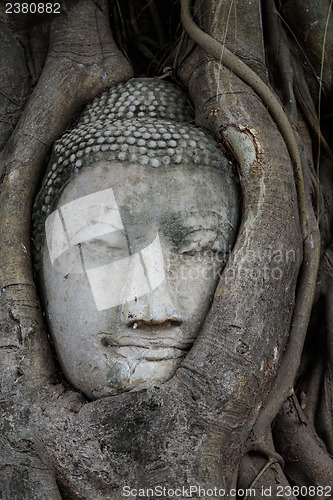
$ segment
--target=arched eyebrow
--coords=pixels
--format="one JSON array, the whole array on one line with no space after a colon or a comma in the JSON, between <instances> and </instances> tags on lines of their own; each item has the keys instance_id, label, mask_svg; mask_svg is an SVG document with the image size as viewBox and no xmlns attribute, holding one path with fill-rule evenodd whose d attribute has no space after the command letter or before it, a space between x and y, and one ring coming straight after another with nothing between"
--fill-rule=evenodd
<instances>
[{"instance_id":1,"label":"arched eyebrow","mask_svg":"<svg viewBox=\"0 0 333 500\"><path fill-rule=\"evenodd\" d=\"M194 210L186 212L183 219L185 227L196 230L201 229L211 230L220 226L220 225L225 223L227 214L222 214L212 209L207 209L203 210Z\"/></svg>"},{"instance_id":2,"label":"arched eyebrow","mask_svg":"<svg viewBox=\"0 0 333 500\"><path fill-rule=\"evenodd\" d=\"M186 213L183 219L184 238L190 237L196 233L202 231L216 233L216 239L223 245L228 242L228 237L234 230L227 217L227 213L222 214L213 209L208 209L204 210L193 210Z\"/></svg>"}]
</instances>

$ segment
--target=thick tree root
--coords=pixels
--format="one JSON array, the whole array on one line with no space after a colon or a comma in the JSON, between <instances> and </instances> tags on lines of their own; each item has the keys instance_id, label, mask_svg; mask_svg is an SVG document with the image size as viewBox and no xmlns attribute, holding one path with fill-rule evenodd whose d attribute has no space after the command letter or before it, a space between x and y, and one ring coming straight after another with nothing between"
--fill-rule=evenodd
<instances>
[{"instance_id":1,"label":"thick tree root","mask_svg":"<svg viewBox=\"0 0 333 500\"><path fill-rule=\"evenodd\" d=\"M278 450L284 457L286 462L285 471L295 484L299 486L316 487L322 487L328 491L328 487L332 487L333 483L333 459L327 452L323 443L317 436L313 426L308 420L308 425L304 426L299 420L298 412L295 407L293 402L290 398L283 406L276 420L274 428L274 440ZM313 495L313 499L325 498L324 490L321 495ZM307 419L303 413L303 419ZM330 490L330 495L332 494L332 490Z\"/></svg>"},{"instance_id":2,"label":"thick tree root","mask_svg":"<svg viewBox=\"0 0 333 500\"><path fill-rule=\"evenodd\" d=\"M299 366L314 296L320 256L320 236L318 227L309 198L307 199L299 150L295 135L287 117L274 93L268 87L250 68L224 46L199 28L193 20L191 13L191 0L181 0L181 11L183 26L191 38L210 55L219 60L247 84L253 88L267 106L279 129L284 139L293 163L298 200L300 222L303 240L303 263L300 275L292 323L288 343L273 387L257 419L253 429L253 439L247 448L248 452L259 447L268 450L266 443L270 430L270 426L282 405L292 392L297 371ZM227 134L223 132L224 137L231 142Z\"/></svg>"},{"instance_id":3,"label":"thick tree root","mask_svg":"<svg viewBox=\"0 0 333 500\"><path fill-rule=\"evenodd\" d=\"M131 70L128 64L113 42L109 28L106 3L101 11L91 0L84 0L79 2L73 10L53 21L50 38L50 50L40 79L11 137L1 155L0 176L1 181L0 204L0 251L1 257L0 282L0 301L2 329L0 347L1 364L6 375L1 380L1 393L2 417L0 421L2 438L6 440L1 466L6 475L4 498L42 498L55 500L60 498L55 481L53 468L46 459L40 459L34 443L34 430L28 422L29 408L40 394L54 383L54 369L32 274L30 254L30 210L37 186L44 169L49 149L65 128L68 122L84 103L93 98L100 91L131 76Z\"/></svg>"},{"instance_id":4,"label":"thick tree root","mask_svg":"<svg viewBox=\"0 0 333 500\"><path fill-rule=\"evenodd\" d=\"M181 0L181 15L184 28L192 39L209 54L221 62L232 71L256 92L267 106L269 111L274 119L286 143L289 153L294 164L295 172L296 185L299 202L300 219L303 237L305 240L308 235L306 200L302 167L298 145L293 130L285 113L279 101L273 92L255 72L224 46L199 28L193 20L191 13L191 0Z\"/></svg>"}]
</instances>

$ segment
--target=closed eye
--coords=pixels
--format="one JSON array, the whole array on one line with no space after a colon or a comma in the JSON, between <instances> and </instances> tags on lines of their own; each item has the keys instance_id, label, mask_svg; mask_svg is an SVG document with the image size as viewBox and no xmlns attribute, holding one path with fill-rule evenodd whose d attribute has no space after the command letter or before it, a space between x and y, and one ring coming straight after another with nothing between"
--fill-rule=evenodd
<instances>
[{"instance_id":1,"label":"closed eye","mask_svg":"<svg viewBox=\"0 0 333 500\"><path fill-rule=\"evenodd\" d=\"M129 252L127 240L125 235L121 230L101 237L90 240L81 244L82 254L85 264L89 268L91 268L109 263L111 261L119 260L125 257L129 256Z\"/></svg>"},{"instance_id":2,"label":"closed eye","mask_svg":"<svg viewBox=\"0 0 333 500\"><path fill-rule=\"evenodd\" d=\"M197 230L188 234L181 244L179 248L179 253L182 254L190 255L202 252L209 250L215 252L223 251L222 245L219 244L217 233L215 231L205 230Z\"/></svg>"}]
</instances>

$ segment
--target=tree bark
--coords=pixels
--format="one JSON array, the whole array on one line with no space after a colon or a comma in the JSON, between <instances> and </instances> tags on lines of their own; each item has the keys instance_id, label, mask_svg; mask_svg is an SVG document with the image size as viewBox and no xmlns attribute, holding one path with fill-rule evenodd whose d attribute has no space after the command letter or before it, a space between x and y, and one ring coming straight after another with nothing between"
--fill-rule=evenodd
<instances>
[{"instance_id":1,"label":"tree bark","mask_svg":"<svg viewBox=\"0 0 333 500\"><path fill-rule=\"evenodd\" d=\"M54 475L54 470L47 458L40 457L35 445L35 430L30 423L30 415L34 404L39 405L38 397L46 387L52 389L55 373L31 269L30 248L30 216L31 206L50 147L74 114L84 103L109 86L131 76L131 69L113 42L108 23L106 2L101 9L89 0L84 0L67 15L53 21L51 30L49 54L39 81L15 129L1 154L0 233L0 250L2 261L0 276L2 333L0 354L5 371L1 381L2 403L2 438L5 442L1 466L4 498L60 498Z\"/></svg>"}]
</instances>

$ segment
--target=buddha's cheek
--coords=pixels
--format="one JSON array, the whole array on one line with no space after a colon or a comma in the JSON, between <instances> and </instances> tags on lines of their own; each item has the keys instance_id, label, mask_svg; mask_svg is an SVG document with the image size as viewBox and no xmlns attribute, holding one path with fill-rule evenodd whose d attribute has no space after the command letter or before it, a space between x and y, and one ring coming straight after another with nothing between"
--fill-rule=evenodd
<instances>
[{"instance_id":1,"label":"buddha's cheek","mask_svg":"<svg viewBox=\"0 0 333 500\"><path fill-rule=\"evenodd\" d=\"M49 326L58 359L66 377L74 386L83 392L89 398L98 398L104 396L117 394L122 391L127 391L145 383L161 383L170 379L183 358L184 352L177 349L165 349L161 356L161 351L147 348L131 346L113 346L124 332L140 337L141 329L128 328L121 320L122 305L103 311L98 311L94 301L91 289L84 275L80 274L72 274L64 275L57 272L50 266L44 266L44 279L48 292L48 301L46 308ZM102 332L112 333L110 343L104 342ZM174 334L177 339L182 336L182 332L178 328Z\"/></svg>"},{"instance_id":2,"label":"buddha's cheek","mask_svg":"<svg viewBox=\"0 0 333 500\"><path fill-rule=\"evenodd\" d=\"M73 384L73 379L81 380L81 378L97 377L97 372L103 371L106 364L105 357L101 356L101 349L100 340L96 334L100 331L105 331L105 328L109 327L107 314L98 313L90 287L84 275L77 273L65 275L54 270L48 262L44 265L43 296L48 298L44 306L48 325L57 356L66 376Z\"/></svg>"},{"instance_id":3,"label":"buddha's cheek","mask_svg":"<svg viewBox=\"0 0 333 500\"><path fill-rule=\"evenodd\" d=\"M177 302L180 307L185 320L182 326L182 330L188 332L191 330L192 335L195 337L203 322L211 303L215 289L219 280L223 263L217 254L210 254L206 255L198 253L192 256L176 256L170 261L166 275L170 281L170 286L173 290L174 297L177 297Z\"/></svg>"}]
</instances>

